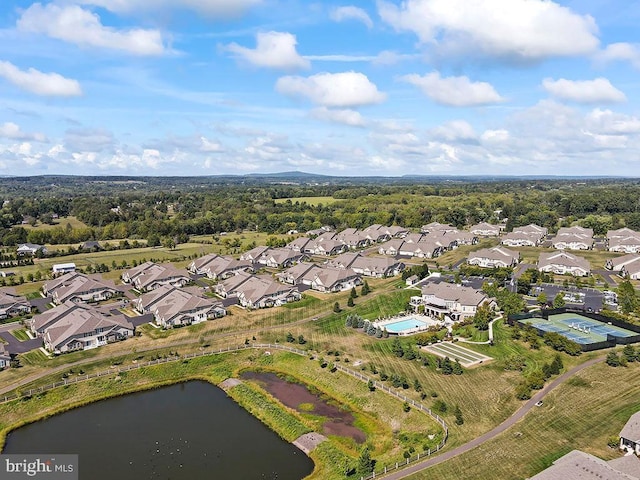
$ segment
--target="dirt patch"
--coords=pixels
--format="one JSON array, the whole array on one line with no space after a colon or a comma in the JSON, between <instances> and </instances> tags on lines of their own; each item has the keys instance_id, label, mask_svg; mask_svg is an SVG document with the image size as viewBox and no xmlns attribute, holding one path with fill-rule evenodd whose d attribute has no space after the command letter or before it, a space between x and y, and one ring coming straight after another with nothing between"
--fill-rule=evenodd
<instances>
[{"instance_id":1,"label":"dirt patch","mask_svg":"<svg viewBox=\"0 0 640 480\"><path fill-rule=\"evenodd\" d=\"M305 385L288 382L272 373L247 371L240 376L244 379L253 380L259 383L272 395L285 405L302 413L309 413L309 408L300 409L300 404L313 405L313 414L328 419L323 425L323 433L330 435L334 435L353 438L357 443L363 443L366 439L366 434L353 425L355 418L350 412L344 411L337 406L328 403L317 395L309 391Z\"/></svg>"}]
</instances>

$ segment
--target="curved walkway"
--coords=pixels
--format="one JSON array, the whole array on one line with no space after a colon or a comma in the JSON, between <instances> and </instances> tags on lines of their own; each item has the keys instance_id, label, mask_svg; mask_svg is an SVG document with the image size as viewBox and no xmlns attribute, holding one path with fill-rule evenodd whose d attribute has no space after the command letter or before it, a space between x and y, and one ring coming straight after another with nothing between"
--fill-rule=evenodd
<instances>
[{"instance_id":1,"label":"curved walkway","mask_svg":"<svg viewBox=\"0 0 640 480\"><path fill-rule=\"evenodd\" d=\"M494 322L503 318L503 315L499 315L499 316L492 320L488 324L488 335L489 339L486 341L471 341L460 337L456 337L460 342L464 343L481 345L488 344L493 344L494 337L493 330L493 326Z\"/></svg>"},{"instance_id":2,"label":"curved walkway","mask_svg":"<svg viewBox=\"0 0 640 480\"><path fill-rule=\"evenodd\" d=\"M463 454L475 448L496 437L521 420L543 397L577 373L602 361L605 357L597 357L575 367L561 375L537 393L521 407L510 417L490 431L472 440L467 443L434 457L421 462L414 463L400 471L395 471L384 476L385 479L394 480L398 480L419 472Z\"/></svg>"}]
</instances>

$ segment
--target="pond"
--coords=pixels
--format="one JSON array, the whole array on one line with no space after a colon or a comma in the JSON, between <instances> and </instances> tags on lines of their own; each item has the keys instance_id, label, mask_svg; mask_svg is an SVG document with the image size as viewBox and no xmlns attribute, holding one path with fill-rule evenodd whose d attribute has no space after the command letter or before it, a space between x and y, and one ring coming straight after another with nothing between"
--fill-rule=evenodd
<instances>
[{"instance_id":1,"label":"pond","mask_svg":"<svg viewBox=\"0 0 640 480\"><path fill-rule=\"evenodd\" d=\"M306 386L298 383L289 382L273 373L267 372L246 371L241 374L241 378L256 381L262 385L267 391L285 405L304 413L308 413L327 418L323 425L323 433L327 434L353 438L358 443L362 443L367 439L363 431L353 425L355 420L354 416L348 411L346 411L335 405L328 403L317 394L310 392Z\"/></svg>"},{"instance_id":2,"label":"pond","mask_svg":"<svg viewBox=\"0 0 640 480\"><path fill-rule=\"evenodd\" d=\"M155 479L171 480L224 479L261 479L300 480L312 472L314 464L303 452L285 441L238 405L219 388L206 382L193 381L158 389L141 392L98 402L51 417L17 429L8 435L3 453L30 453L79 454L80 480L132 480Z\"/></svg>"}]
</instances>

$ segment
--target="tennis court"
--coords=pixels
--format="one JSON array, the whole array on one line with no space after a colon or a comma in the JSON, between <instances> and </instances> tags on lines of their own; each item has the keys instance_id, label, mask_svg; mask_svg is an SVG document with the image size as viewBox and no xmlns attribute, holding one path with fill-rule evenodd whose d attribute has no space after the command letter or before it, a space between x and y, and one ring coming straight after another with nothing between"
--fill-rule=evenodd
<instances>
[{"instance_id":1,"label":"tennis court","mask_svg":"<svg viewBox=\"0 0 640 480\"><path fill-rule=\"evenodd\" d=\"M548 320L543 318L533 318L522 320L522 323L530 325L543 331L559 333L574 342L585 345L607 341L607 335L618 337L628 337L637 335L636 333L622 328L611 325L574 313L562 313L564 314L551 315Z\"/></svg>"},{"instance_id":2,"label":"tennis court","mask_svg":"<svg viewBox=\"0 0 640 480\"><path fill-rule=\"evenodd\" d=\"M492 357L487 356L453 343L447 342L442 342L422 347L423 349L440 357L448 357L453 360L458 360L462 366L467 367L492 360Z\"/></svg>"}]
</instances>

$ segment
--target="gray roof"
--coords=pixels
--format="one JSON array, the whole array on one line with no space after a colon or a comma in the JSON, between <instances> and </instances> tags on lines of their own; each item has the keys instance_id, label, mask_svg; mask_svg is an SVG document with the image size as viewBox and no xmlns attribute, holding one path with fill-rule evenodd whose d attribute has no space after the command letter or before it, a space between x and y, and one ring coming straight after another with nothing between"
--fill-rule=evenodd
<instances>
[{"instance_id":1,"label":"gray roof","mask_svg":"<svg viewBox=\"0 0 640 480\"><path fill-rule=\"evenodd\" d=\"M585 258L562 251L551 252L550 253L542 252L539 257L538 266L540 269L550 265L561 265L567 267L577 267L589 272L590 270L590 263Z\"/></svg>"},{"instance_id":2,"label":"gray roof","mask_svg":"<svg viewBox=\"0 0 640 480\"><path fill-rule=\"evenodd\" d=\"M625 456L615 459L606 462L615 469L621 472L625 473L630 476L640 478L640 459L635 455L625 455Z\"/></svg>"},{"instance_id":3,"label":"gray roof","mask_svg":"<svg viewBox=\"0 0 640 480\"><path fill-rule=\"evenodd\" d=\"M637 412L631 416L623 428L620 433L620 437L630 440L637 443L640 443L640 412Z\"/></svg>"},{"instance_id":4,"label":"gray roof","mask_svg":"<svg viewBox=\"0 0 640 480\"><path fill-rule=\"evenodd\" d=\"M458 301L461 305L478 306L489 298L482 292L473 288L460 285L443 282L436 283L434 282L428 282L422 286L422 294L426 296L431 295L446 301Z\"/></svg>"},{"instance_id":5,"label":"gray roof","mask_svg":"<svg viewBox=\"0 0 640 480\"><path fill-rule=\"evenodd\" d=\"M578 450L574 450L554 462L552 466L530 478L530 480L634 480L638 480L636 477L626 474L616 469L605 461L587 453Z\"/></svg>"},{"instance_id":6,"label":"gray roof","mask_svg":"<svg viewBox=\"0 0 640 480\"><path fill-rule=\"evenodd\" d=\"M494 248L481 249L476 251L469 254L468 261L470 262L474 259L487 259L497 261L501 261L507 264L510 264L515 261L517 263L519 259L519 253L508 249L503 247L492 247Z\"/></svg>"}]
</instances>

